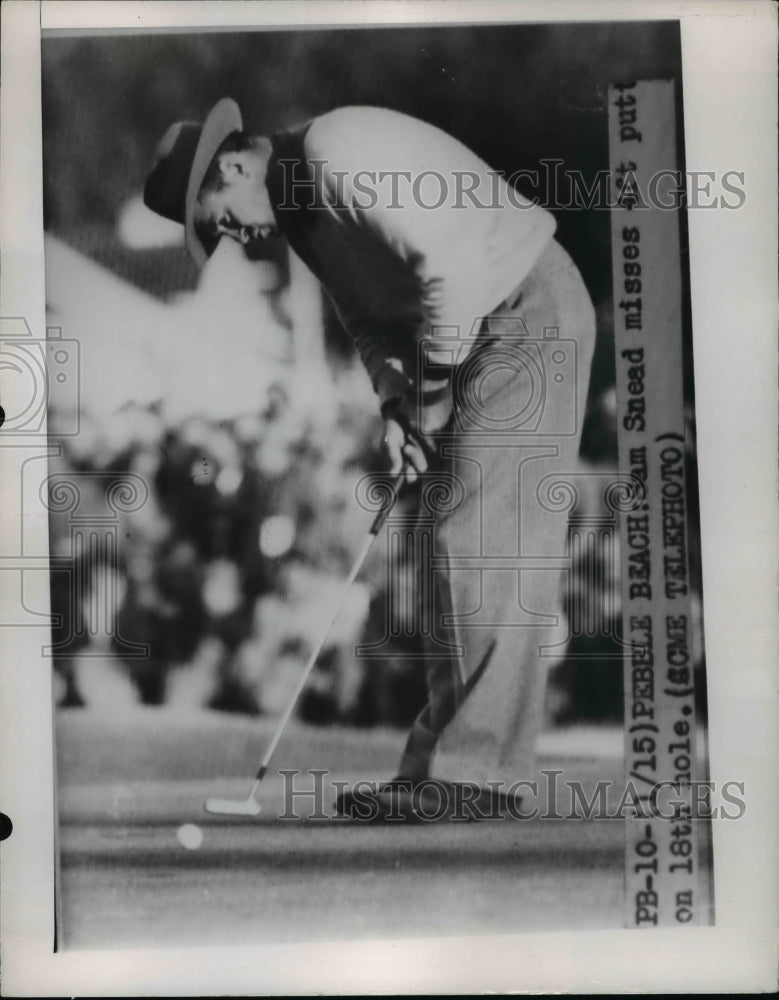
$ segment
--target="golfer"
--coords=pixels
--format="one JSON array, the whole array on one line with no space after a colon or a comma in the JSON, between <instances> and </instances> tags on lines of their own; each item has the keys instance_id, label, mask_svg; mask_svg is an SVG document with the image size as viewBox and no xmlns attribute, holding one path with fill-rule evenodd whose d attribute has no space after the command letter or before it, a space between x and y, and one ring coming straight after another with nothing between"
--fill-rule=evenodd
<instances>
[{"instance_id":1,"label":"golfer","mask_svg":"<svg viewBox=\"0 0 779 1000\"><path fill-rule=\"evenodd\" d=\"M374 816L450 815L424 804L428 790L466 789L471 816L495 815L512 806L518 783L532 778L548 669L565 654L566 627L559 598L566 558L567 516L554 487L575 471L595 334L594 311L579 272L554 237L555 220L544 208L531 203L462 143L434 126L395 111L373 107L342 107L267 138L246 134L237 104L226 98L214 107L203 125L177 122L165 134L143 194L148 208L184 225L187 245L198 266L205 263L222 236L246 245L282 236L320 281L352 338L373 383L384 420L383 443L389 470L421 483L419 566L419 631L426 653L427 704L413 725L395 778L374 790L342 794L337 807L346 814Z\"/></svg>"}]
</instances>

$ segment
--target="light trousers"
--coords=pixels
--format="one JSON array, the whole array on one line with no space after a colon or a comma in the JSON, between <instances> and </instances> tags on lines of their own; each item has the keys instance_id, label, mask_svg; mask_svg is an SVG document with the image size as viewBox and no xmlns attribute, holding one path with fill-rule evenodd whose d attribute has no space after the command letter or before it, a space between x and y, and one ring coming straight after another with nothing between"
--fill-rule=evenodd
<instances>
[{"instance_id":1,"label":"light trousers","mask_svg":"<svg viewBox=\"0 0 779 1000\"><path fill-rule=\"evenodd\" d=\"M424 481L417 530L417 608L424 645L428 702L412 726L398 772L407 777L510 784L532 776L537 741L543 722L546 679L549 668L564 657L567 627L562 611L561 584L567 564L566 475L576 471L595 336L594 310L581 276L565 251L553 240L515 292L482 323L475 348L451 373L453 413L445 427L430 439L432 462Z\"/></svg>"}]
</instances>

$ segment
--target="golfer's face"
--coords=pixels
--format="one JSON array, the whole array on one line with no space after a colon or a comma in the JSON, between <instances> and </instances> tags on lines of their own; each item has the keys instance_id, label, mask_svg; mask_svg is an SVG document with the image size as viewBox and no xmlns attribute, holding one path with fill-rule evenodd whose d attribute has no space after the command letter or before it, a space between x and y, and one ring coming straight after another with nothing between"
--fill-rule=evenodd
<instances>
[{"instance_id":1,"label":"golfer's face","mask_svg":"<svg viewBox=\"0 0 779 1000\"><path fill-rule=\"evenodd\" d=\"M201 211L210 224L215 234L227 236L245 245L255 240L265 239L275 231L275 221L265 183L264 163L255 162L255 158L245 154L232 170L225 185L221 190L208 192L201 197Z\"/></svg>"}]
</instances>

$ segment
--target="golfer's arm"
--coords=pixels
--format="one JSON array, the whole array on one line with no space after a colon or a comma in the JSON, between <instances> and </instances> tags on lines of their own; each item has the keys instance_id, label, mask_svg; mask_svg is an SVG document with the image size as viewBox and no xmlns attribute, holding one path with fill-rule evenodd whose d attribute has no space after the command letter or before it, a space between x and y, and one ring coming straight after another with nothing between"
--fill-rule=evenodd
<instances>
[{"instance_id":1,"label":"golfer's arm","mask_svg":"<svg viewBox=\"0 0 779 1000\"><path fill-rule=\"evenodd\" d=\"M382 336L358 326L349 329L360 357L369 375L383 412L395 401L401 400L413 385L411 374L406 372L400 359L392 356L382 345Z\"/></svg>"},{"instance_id":2,"label":"golfer's arm","mask_svg":"<svg viewBox=\"0 0 779 1000\"><path fill-rule=\"evenodd\" d=\"M393 329L364 314L350 302L340 302L331 294L336 310L354 342L360 357L368 372L384 412L392 402L406 398L417 382L417 372L408 370L409 353L416 359L414 344L430 336L436 325L443 325L466 312L462 305L470 300L470 288L461 278L467 269L463 260L473 253L466 240L453 239L451 215L437 219L418 205L402 203L392 209L380 202L367 208L352 184L350 175L336 179L328 163L322 172L324 204L346 213L344 226L354 226L398 259L401 267L414 275L418 299L404 304L401 314L422 310L418 328ZM398 294L409 297L410 282L398 288ZM390 275L397 269L389 268Z\"/></svg>"},{"instance_id":3,"label":"golfer's arm","mask_svg":"<svg viewBox=\"0 0 779 1000\"><path fill-rule=\"evenodd\" d=\"M399 330L376 324L375 319L361 316L347 310L338 310L342 321L352 337L360 357L369 374L385 415L395 402L408 401L419 381L419 373L415 368L419 355L414 345L435 335L435 327L446 323L447 305L453 300L451 275L447 272L445 255L438 254L433 247L421 249L418 241L411 241L404 232L402 219L382 220L378 212L371 217L361 219L362 225L402 259L404 266L413 271L418 288L417 310L421 307L421 316L415 330L412 325ZM448 328L448 342L444 360L451 359L452 328ZM415 370L409 370L410 355L413 360ZM433 351L427 360L436 361Z\"/></svg>"},{"instance_id":4,"label":"golfer's arm","mask_svg":"<svg viewBox=\"0 0 779 1000\"><path fill-rule=\"evenodd\" d=\"M396 349L393 351L393 338L391 330L380 328L373 319L364 315L340 302L331 294L330 297L342 323L353 341L361 361L369 376L383 411L395 400L401 400L413 385L413 374L405 369Z\"/></svg>"},{"instance_id":5,"label":"golfer's arm","mask_svg":"<svg viewBox=\"0 0 779 1000\"><path fill-rule=\"evenodd\" d=\"M481 262L478 234L460 230L460 220L445 212L437 216L414 205L405 206L400 210L390 210L379 205L369 212L354 211L361 226L397 256L405 268L413 274L417 290L421 319L415 331L408 332L418 342L436 336L436 327L451 344L452 336L465 338L470 330L475 310L474 284L478 282L478 273Z\"/></svg>"}]
</instances>

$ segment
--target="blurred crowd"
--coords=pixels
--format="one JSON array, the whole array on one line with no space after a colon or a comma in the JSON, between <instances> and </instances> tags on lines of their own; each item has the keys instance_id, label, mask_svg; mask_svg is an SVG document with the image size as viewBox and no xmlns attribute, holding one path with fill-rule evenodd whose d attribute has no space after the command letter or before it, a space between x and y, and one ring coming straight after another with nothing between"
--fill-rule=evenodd
<instances>
[{"instance_id":1,"label":"blurred crowd","mask_svg":"<svg viewBox=\"0 0 779 1000\"><path fill-rule=\"evenodd\" d=\"M279 383L270 387L262 410L219 422L200 415L169 422L161 407L129 404L100 424L84 415L79 434L60 438L60 454L50 464L53 642L59 705L67 708L101 699L101 680L114 676L110 697L153 705L176 704L255 714L282 712L310 652L327 626L335 599L373 515L354 500L361 477L377 470L378 419L350 391L346 373L335 397L340 400L331 421L318 421ZM602 424L601 455L583 463L577 500L571 512L571 570L564 574L564 607L573 637L562 663L552 670L549 711L556 721L620 719L622 708L622 666L617 638L620 624L618 537L603 515L603 482L615 473L606 428L613 425L613 389L594 402L589 421ZM328 638L299 706L299 715L308 722L362 725L407 725L425 700L423 663L407 628L387 629L388 603L385 550L377 543ZM56 486L66 480L76 485L79 512L55 502ZM355 646L381 644L381 657L357 657ZM410 569L394 565L395 575Z\"/></svg>"},{"instance_id":2,"label":"blurred crowd","mask_svg":"<svg viewBox=\"0 0 779 1000\"><path fill-rule=\"evenodd\" d=\"M355 492L360 478L375 467L378 425L342 384L341 401L333 420L323 425L296 404L282 383L270 386L263 410L218 422L198 415L170 424L159 407L128 405L100 424L83 415L78 435L59 438L60 452L50 463L53 642L59 704L69 707L89 702L107 662L128 680L124 696L152 705L177 702L248 713L281 711L310 652L326 628L336 597L373 515L355 505ZM380 679L376 668L361 669L353 650L363 635L382 627L384 579L381 551L376 547L331 631L300 705L300 714L311 722L406 723L418 710L424 687L405 658L391 663ZM65 481L78 491L78 511L58 503L57 491ZM124 485L128 492L123 505L110 504ZM100 671L88 670L89 659L101 664ZM56 438L56 413L50 422Z\"/></svg>"}]
</instances>

